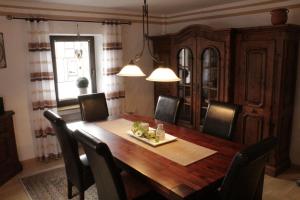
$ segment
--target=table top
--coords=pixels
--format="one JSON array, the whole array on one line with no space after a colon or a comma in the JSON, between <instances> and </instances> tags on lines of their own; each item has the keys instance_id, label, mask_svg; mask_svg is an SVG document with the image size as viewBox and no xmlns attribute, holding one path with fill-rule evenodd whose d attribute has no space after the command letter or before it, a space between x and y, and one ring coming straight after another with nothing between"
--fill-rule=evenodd
<instances>
[{"instance_id":1,"label":"table top","mask_svg":"<svg viewBox=\"0 0 300 200\"><path fill-rule=\"evenodd\" d=\"M163 123L165 131L179 138L217 151L218 152L211 156L191 164L187 166L183 166L150 151L140 146L107 131L97 126L92 122L75 122L67 124L70 130L82 129L88 132L108 145L114 157L127 167L129 170L143 178L158 192L170 199L187 199L201 196L205 192L215 189L219 185L227 170L235 153L243 147L239 144L235 143L199 132L199 131L178 126L162 122L149 117L134 115L123 115L122 118L132 121L139 121L148 122L151 127L155 127L159 123Z\"/></svg>"}]
</instances>

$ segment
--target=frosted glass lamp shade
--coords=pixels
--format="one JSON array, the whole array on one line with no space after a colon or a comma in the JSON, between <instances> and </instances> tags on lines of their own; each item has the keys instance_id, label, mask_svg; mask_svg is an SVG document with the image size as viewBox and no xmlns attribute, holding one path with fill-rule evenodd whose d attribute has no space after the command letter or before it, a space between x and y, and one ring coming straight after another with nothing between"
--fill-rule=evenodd
<instances>
[{"instance_id":1,"label":"frosted glass lamp shade","mask_svg":"<svg viewBox=\"0 0 300 200\"><path fill-rule=\"evenodd\" d=\"M151 73L149 77L148 77L145 79L149 81L162 82L176 82L181 80L170 68L162 67L158 67Z\"/></svg>"},{"instance_id":2,"label":"frosted glass lamp shade","mask_svg":"<svg viewBox=\"0 0 300 200\"><path fill-rule=\"evenodd\" d=\"M123 67L117 75L118 76L135 77L139 77L146 76L138 66L132 63L129 63L129 64Z\"/></svg>"}]
</instances>

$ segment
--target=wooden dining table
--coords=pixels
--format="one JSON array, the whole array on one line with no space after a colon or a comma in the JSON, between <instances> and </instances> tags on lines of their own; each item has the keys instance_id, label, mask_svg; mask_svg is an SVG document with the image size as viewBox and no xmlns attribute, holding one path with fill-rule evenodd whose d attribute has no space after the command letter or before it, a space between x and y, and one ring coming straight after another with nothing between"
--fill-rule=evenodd
<instances>
[{"instance_id":1,"label":"wooden dining table","mask_svg":"<svg viewBox=\"0 0 300 200\"><path fill-rule=\"evenodd\" d=\"M136 176L142 179L146 182L157 192L169 199L200 199L208 193L216 189L220 186L221 182L224 177L234 155L243 148L241 145L236 143L205 134L193 129L186 128L171 124L165 123L150 117L126 114L120 117L130 121L138 121L147 122L152 127L157 127L157 124L163 123L166 132L181 139L216 151L213 155L192 163L186 166L181 165L153 152L141 146L131 142L96 125L95 122L83 122L83 121L68 123L67 126L72 131L79 129L84 130L108 145L112 153L118 164Z\"/></svg>"}]
</instances>

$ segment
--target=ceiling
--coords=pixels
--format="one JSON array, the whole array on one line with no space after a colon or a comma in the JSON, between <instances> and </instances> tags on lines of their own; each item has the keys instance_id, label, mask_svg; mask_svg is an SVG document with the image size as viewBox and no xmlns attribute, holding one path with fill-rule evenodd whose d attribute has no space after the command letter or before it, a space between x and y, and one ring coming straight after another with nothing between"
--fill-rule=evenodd
<instances>
[{"instance_id":1,"label":"ceiling","mask_svg":"<svg viewBox=\"0 0 300 200\"><path fill-rule=\"evenodd\" d=\"M219 5L236 2L244 1L246 0L148 0L149 9L149 13L158 14L172 14L195 10L207 7ZM95 6L98 7L110 9L116 9L130 11L140 11L143 4L143 0L24 0L22 1L34 2L57 3L73 5Z\"/></svg>"}]
</instances>

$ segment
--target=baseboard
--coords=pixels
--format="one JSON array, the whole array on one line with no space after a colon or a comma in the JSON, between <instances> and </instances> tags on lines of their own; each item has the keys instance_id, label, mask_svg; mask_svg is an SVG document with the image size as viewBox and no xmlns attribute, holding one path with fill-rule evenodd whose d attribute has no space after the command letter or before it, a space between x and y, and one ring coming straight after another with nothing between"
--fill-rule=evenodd
<instances>
[{"instance_id":1,"label":"baseboard","mask_svg":"<svg viewBox=\"0 0 300 200\"><path fill-rule=\"evenodd\" d=\"M292 164L291 163L291 167L295 169L300 170L300 165Z\"/></svg>"},{"instance_id":2,"label":"baseboard","mask_svg":"<svg viewBox=\"0 0 300 200\"><path fill-rule=\"evenodd\" d=\"M281 165L274 166L270 165L268 165L267 164L266 169L265 173L268 175L275 177L278 175L291 167L291 165L290 161L285 161L287 162L282 162Z\"/></svg>"}]
</instances>

